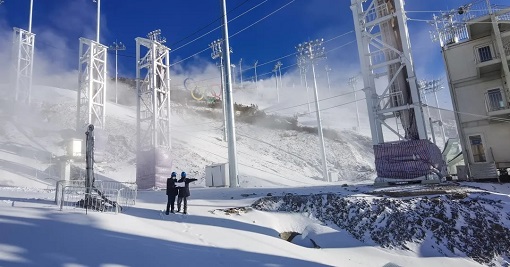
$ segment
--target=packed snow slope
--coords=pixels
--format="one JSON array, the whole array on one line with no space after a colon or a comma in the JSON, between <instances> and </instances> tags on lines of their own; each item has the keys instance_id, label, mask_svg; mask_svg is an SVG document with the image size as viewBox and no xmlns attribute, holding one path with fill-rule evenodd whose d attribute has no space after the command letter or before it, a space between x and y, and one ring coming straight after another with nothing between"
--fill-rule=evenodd
<instances>
[{"instance_id":1,"label":"packed snow slope","mask_svg":"<svg viewBox=\"0 0 510 267\"><path fill-rule=\"evenodd\" d=\"M0 116L3 126L0 131L0 266L204 266L482 266L509 266L509 185L477 184L452 184L430 187L413 186L377 189L370 185L374 176L372 147L368 137L349 131L339 131L326 140L327 162L338 170L339 182L322 182L321 159L317 135L307 130L290 130L240 119L236 123L240 188L206 188L204 180L205 165L227 161L227 148L222 139L221 111L195 106L190 102L172 101L172 142L173 168L200 180L192 186L188 214L161 214L166 202L165 192L157 190L138 191L136 206L127 207L119 214L69 209L59 210L55 203L55 181L59 179L59 163L65 159L67 141L71 138L83 138L85 130L75 134L76 91L50 87L35 87L32 106L15 105L6 98L0 98ZM107 102L107 139L102 160L95 165L96 174L103 180L135 181L136 107ZM71 177L84 177L83 161L74 159ZM239 99L256 99L246 94ZM262 106L268 103L253 103Z\"/></svg>"},{"instance_id":2,"label":"packed snow slope","mask_svg":"<svg viewBox=\"0 0 510 267\"><path fill-rule=\"evenodd\" d=\"M35 87L32 106L28 107L19 105L15 106L8 100L4 99L0 109L3 125L0 135L3 141L0 147L0 155L3 160L2 172L16 180L16 184L36 185L45 187L49 181L39 172L43 172L52 177L57 175L55 164L66 153L66 146L71 138L84 138L86 129L76 132L76 91L49 87ZM236 127L239 178L241 186L248 187L325 185L322 179L321 156L318 136L314 133L299 131L272 129L238 121ZM204 171L208 164L228 162L227 142L222 141L221 109L195 107L193 102L183 98L182 101L172 101L171 135L172 141L172 165L176 171L186 171L189 176L200 179L199 185L204 185ZM106 127L107 142L104 147L95 147L106 152L102 160L96 164L97 171L106 177L121 181L135 181L136 117L136 106L125 106L109 102L107 106ZM373 154L369 138L350 131L339 132L334 139L325 139L328 164L339 172L340 183L350 183L371 180L374 176ZM0 182L0 185L15 185L12 180ZM30 164L18 166L13 162L25 162ZM80 160L75 160L74 166L80 166ZM215 116L205 116L206 111Z\"/></svg>"}]
</instances>

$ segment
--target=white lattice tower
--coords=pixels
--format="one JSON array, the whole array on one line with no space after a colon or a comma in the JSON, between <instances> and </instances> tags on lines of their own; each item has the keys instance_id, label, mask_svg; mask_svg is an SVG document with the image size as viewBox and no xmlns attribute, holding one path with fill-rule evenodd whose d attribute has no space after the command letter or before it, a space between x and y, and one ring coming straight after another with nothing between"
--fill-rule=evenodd
<instances>
[{"instance_id":1,"label":"white lattice tower","mask_svg":"<svg viewBox=\"0 0 510 267\"><path fill-rule=\"evenodd\" d=\"M15 79L15 101L30 104L31 98L31 93L33 74L34 44L35 46L35 34L25 30L14 27L14 42L13 46Z\"/></svg>"},{"instance_id":2,"label":"white lattice tower","mask_svg":"<svg viewBox=\"0 0 510 267\"><path fill-rule=\"evenodd\" d=\"M137 133L138 151L144 151L156 148L164 148L169 150L171 148L170 131L170 83L169 48L165 46L156 40L151 40L144 38L136 38L136 58L137 62L136 75L138 97L137 106ZM142 48L148 49L144 56L141 56Z\"/></svg>"},{"instance_id":3,"label":"white lattice tower","mask_svg":"<svg viewBox=\"0 0 510 267\"><path fill-rule=\"evenodd\" d=\"M107 51L108 47L90 39L80 38L79 55L79 83L77 107L77 130L84 129L92 123L96 128L105 129L105 118L106 114L105 107L106 102L107 58Z\"/></svg>"},{"instance_id":4,"label":"white lattice tower","mask_svg":"<svg viewBox=\"0 0 510 267\"><path fill-rule=\"evenodd\" d=\"M384 126L403 140L427 139L427 134L412 60L410 44L404 11L404 0L351 0L351 7L353 14L366 99L372 135L373 143L380 144L386 141L382 130ZM383 90L376 90L375 82L376 78L388 76L388 84ZM395 116L399 118L403 127L400 133L398 128L391 125L385 121Z\"/></svg>"}]
</instances>

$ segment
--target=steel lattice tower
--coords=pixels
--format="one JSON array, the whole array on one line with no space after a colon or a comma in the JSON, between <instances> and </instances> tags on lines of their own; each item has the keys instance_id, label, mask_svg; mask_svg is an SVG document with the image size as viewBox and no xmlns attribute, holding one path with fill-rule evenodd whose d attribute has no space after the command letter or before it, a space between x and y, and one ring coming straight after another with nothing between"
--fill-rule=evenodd
<instances>
[{"instance_id":1,"label":"steel lattice tower","mask_svg":"<svg viewBox=\"0 0 510 267\"><path fill-rule=\"evenodd\" d=\"M164 40L159 37L159 31L154 31L148 35L150 39L142 38L136 38L136 60L137 64L136 73L136 80L138 96L137 103L137 183L140 188L164 187L171 167L170 154L171 145L170 124L170 83L169 48L163 45ZM142 55L142 48L149 49L143 57Z\"/></svg>"},{"instance_id":2,"label":"steel lattice tower","mask_svg":"<svg viewBox=\"0 0 510 267\"><path fill-rule=\"evenodd\" d=\"M384 138L383 125L402 140L410 140L427 139L427 134L412 58L407 26L404 11L404 0L351 0L356 35L366 98L373 142L375 145L391 141ZM388 76L388 85L382 90L376 90L375 79L383 76ZM387 123L387 120L396 117L402 125L403 132L399 131L398 121L396 127Z\"/></svg>"},{"instance_id":3,"label":"steel lattice tower","mask_svg":"<svg viewBox=\"0 0 510 267\"><path fill-rule=\"evenodd\" d=\"M105 118L106 114L105 110L106 98L107 62L107 51L108 47L95 41L84 38L80 38L79 55L79 84L77 108L77 130L84 129L92 123L96 128L105 129Z\"/></svg>"},{"instance_id":4,"label":"steel lattice tower","mask_svg":"<svg viewBox=\"0 0 510 267\"><path fill-rule=\"evenodd\" d=\"M14 65L15 75L15 100L19 102L30 104L33 73L34 46L35 44L35 35L29 31L14 27L14 39L13 50L15 61Z\"/></svg>"}]
</instances>

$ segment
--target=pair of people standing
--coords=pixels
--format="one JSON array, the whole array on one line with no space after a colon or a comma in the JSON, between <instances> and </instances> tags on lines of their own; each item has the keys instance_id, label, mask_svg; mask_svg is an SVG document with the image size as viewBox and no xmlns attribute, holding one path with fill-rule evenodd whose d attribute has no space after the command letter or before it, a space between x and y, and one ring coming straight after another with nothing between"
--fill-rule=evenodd
<instances>
[{"instance_id":1,"label":"pair of people standing","mask_svg":"<svg viewBox=\"0 0 510 267\"><path fill-rule=\"evenodd\" d=\"M189 183L196 181L198 179L191 178L187 178L185 172L181 172L181 177L178 181L176 177L177 176L176 172L172 172L171 177L167 179L167 184L166 193L168 198L166 210L165 214L169 215L170 212L175 214L174 208L176 195L177 197L177 212L180 212L181 204L183 204L183 214L187 214L187 197L190 197Z\"/></svg>"}]
</instances>

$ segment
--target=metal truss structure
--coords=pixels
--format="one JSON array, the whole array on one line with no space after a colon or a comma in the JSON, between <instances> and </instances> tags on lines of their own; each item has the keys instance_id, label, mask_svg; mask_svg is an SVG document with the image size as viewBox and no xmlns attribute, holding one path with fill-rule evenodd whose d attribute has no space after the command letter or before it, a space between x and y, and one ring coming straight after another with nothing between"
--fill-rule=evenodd
<instances>
[{"instance_id":1,"label":"metal truss structure","mask_svg":"<svg viewBox=\"0 0 510 267\"><path fill-rule=\"evenodd\" d=\"M167 178L172 166L172 161L170 156L171 142L170 125L171 121L170 108L170 83L169 48L163 45L165 41L160 35L160 31L158 30L148 34L149 39L143 38L136 38L136 82L138 95L137 102L137 161L136 180L138 187L142 189L159 188L165 187ZM142 48L148 50L142 57Z\"/></svg>"},{"instance_id":2,"label":"metal truss structure","mask_svg":"<svg viewBox=\"0 0 510 267\"><path fill-rule=\"evenodd\" d=\"M80 38L79 55L79 84L77 106L77 130L84 129L92 123L96 128L105 129L105 118L106 114L105 107L106 102L107 60L107 51L108 47L90 39Z\"/></svg>"},{"instance_id":3,"label":"metal truss structure","mask_svg":"<svg viewBox=\"0 0 510 267\"><path fill-rule=\"evenodd\" d=\"M31 93L33 74L34 44L35 46L35 34L25 30L14 27L14 38L13 51L15 62L14 61L15 81L15 101L30 104L31 98Z\"/></svg>"},{"instance_id":4,"label":"metal truss structure","mask_svg":"<svg viewBox=\"0 0 510 267\"><path fill-rule=\"evenodd\" d=\"M138 95L137 108L138 121L137 123L138 145L138 150L146 150L154 148L171 148L170 131L170 88L169 49L158 41L141 38L136 38L136 58L137 62L136 77ZM145 55L141 58L141 47L149 49ZM142 77L142 73L146 74Z\"/></svg>"},{"instance_id":5,"label":"metal truss structure","mask_svg":"<svg viewBox=\"0 0 510 267\"><path fill-rule=\"evenodd\" d=\"M427 133L416 79L413 64L406 20L403 7L404 0L351 0L351 7L353 14L359 54L370 123L373 143L375 145L390 141L384 137L383 126L387 128L401 140L410 140L427 139ZM388 77L388 83L383 90L376 90L376 79L384 76ZM395 126L388 124L387 119L398 118ZM399 123L403 127L398 127Z\"/></svg>"}]
</instances>

